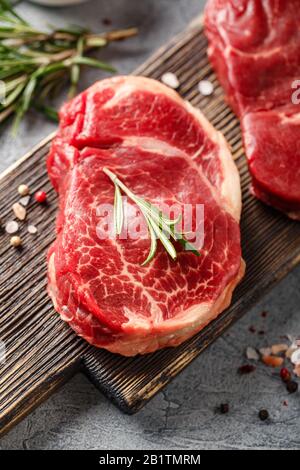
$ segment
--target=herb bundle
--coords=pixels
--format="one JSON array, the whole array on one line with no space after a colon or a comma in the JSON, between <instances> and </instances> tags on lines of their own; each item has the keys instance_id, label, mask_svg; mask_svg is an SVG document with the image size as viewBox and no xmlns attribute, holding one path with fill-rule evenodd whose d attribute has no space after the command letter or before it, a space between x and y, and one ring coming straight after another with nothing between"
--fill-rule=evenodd
<instances>
[{"instance_id":1,"label":"herb bundle","mask_svg":"<svg viewBox=\"0 0 300 470\"><path fill-rule=\"evenodd\" d=\"M183 246L185 250L193 253L198 256L200 256L199 251L184 237L183 233L177 232L175 226L181 221L181 216L175 219L169 219L156 207L147 201L135 195L112 171L105 167L104 166L103 171L115 185L114 212L114 219L116 234L120 234L122 230L124 218L123 204L122 199L121 190L138 206L146 221L151 242L149 254L146 259L142 264L143 267L150 262L155 256L157 248L157 240L159 239L165 249L172 259L176 261L177 255L176 249L170 239L171 238L178 242Z\"/></svg>"},{"instance_id":2,"label":"herb bundle","mask_svg":"<svg viewBox=\"0 0 300 470\"><path fill-rule=\"evenodd\" d=\"M46 114L49 118L57 120L57 111L48 105L48 98L56 94L65 80L69 78L70 84L69 97L73 97L76 92L82 66L90 66L114 73L113 67L106 63L86 56L87 51L104 47L110 42L127 38L137 34L137 30L133 28L98 34L93 34L87 30L77 26L45 32L39 31L18 15L11 5L8 0L0 0L0 81L1 86L0 123L4 122L10 115L15 115L14 128L16 129L20 121L29 108L33 106Z\"/></svg>"}]
</instances>

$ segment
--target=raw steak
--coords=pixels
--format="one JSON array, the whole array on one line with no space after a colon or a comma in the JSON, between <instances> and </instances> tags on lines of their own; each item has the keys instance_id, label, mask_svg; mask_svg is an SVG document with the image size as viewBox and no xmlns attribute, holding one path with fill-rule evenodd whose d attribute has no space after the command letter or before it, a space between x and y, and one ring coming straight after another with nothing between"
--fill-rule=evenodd
<instances>
[{"instance_id":1,"label":"raw steak","mask_svg":"<svg viewBox=\"0 0 300 470\"><path fill-rule=\"evenodd\" d=\"M168 346L176 346L199 331L230 304L232 292L244 273L244 264L241 258L239 221L241 208L241 200L239 176L224 138L207 121L200 112L184 101L172 90L153 80L140 77L117 77L99 82L64 106L60 114L60 127L51 149L47 164L51 181L59 193L60 209L57 219L57 238L48 253L49 273L49 293L57 310L63 319L81 336L94 345L128 356L146 353ZM194 205L204 203L204 241L200 257L177 246L178 258L174 262L159 242L156 257L145 267L140 266L148 254L150 243L149 238L127 239L98 239L102 221L97 215L97 207L101 204L114 202L114 185L103 172L104 165L114 171L132 191L159 206L163 203L170 205L175 201L182 206L187 203ZM137 208L129 204L128 225L136 218Z\"/></svg>"},{"instance_id":2,"label":"raw steak","mask_svg":"<svg viewBox=\"0 0 300 470\"><path fill-rule=\"evenodd\" d=\"M206 33L209 40L209 58L227 95L227 99L241 120L245 149L252 178L252 191L259 199L285 212L291 217L300 220L300 109L294 88L300 77L300 0L209 0L206 7L205 18ZM294 93L296 101L291 100Z\"/></svg>"}]
</instances>

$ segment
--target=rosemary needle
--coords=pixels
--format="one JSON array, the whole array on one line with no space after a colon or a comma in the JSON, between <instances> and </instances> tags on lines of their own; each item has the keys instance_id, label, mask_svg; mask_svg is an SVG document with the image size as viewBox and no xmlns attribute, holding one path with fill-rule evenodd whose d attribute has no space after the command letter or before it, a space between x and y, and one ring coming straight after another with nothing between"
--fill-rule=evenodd
<instances>
[{"instance_id":1,"label":"rosemary needle","mask_svg":"<svg viewBox=\"0 0 300 470\"><path fill-rule=\"evenodd\" d=\"M110 179L114 184L115 188L114 211L114 221L117 235L121 233L124 219L123 205L122 201L121 190L138 206L146 221L150 238L150 250L148 256L142 264L143 267L150 262L155 256L157 248L157 239L159 239L166 251L173 260L176 260L177 256L176 250L170 239L170 237L179 242L183 245L186 251L190 251L199 257L200 255L199 251L189 242L185 238L182 233L176 232L175 226L181 219L180 215L177 219L169 219L157 208L147 201L137 196L110 170L104 166L103 171Z\"/></svg>"},{"instance_id":2,"label":"rosemary needle","mask_svg":"<svg viewBox=\"0 0 300 470\"><path fill-rule=\"evenodd\" d=\"M123 219L124 215L123 212L123 208L122 197L120 189L118 185L115 185L115 189L114 210L114 217L116 233L120 235L122 230L123 224Z\"/></svg>"}]
</instances>

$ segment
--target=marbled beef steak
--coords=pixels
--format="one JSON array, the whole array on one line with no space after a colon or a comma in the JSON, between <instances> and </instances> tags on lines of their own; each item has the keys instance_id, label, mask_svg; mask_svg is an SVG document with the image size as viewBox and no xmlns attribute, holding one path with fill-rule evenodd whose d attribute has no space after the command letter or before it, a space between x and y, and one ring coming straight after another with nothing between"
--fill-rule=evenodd
<instances>
[{"instance_id":1,"label":"marbled beef steak","mask_svg":"<svg viewBox=\"0 0 300 470\"><path fill-rule=\"evenodd\" d=\"M206 7L205 18L205 26L209 44L208 54L211 62L225 91L229 102L241 120L245 148L252 180L252 191L259 199L283 211L293 218L300 220L300 101L296 95L294 87L300 84L300 0L209 0Z\"/></svg>"},{"instance_id":2,"label":"marbled beef steak","mask_svg":"<svg viewBox=\"0 0 300 470\"><path fill-rule=\"evenodd\" d=\"M234 289L244 273L244 264L241 257L239 220L241 208L241 198L239 176L224 137L211 126L200 112L182 100L176 92L151 79L131 76L108 79L97 83L63 107L60 116L60 126L48 159L48 171L52 182L59 194L60 207L57 219L57 238L48 252L49 274L49 293L59 314L78 334L94 345L128 356L147 353L168 346L176 346L196 333L229 306ZM199 257L177 245L178 258L174 262L160 243L154 259L146 266L141 266L149 250L150 238L98 238L101 221L96 210L100 205L114 202L114 186L103 171L104 166L114 172L134 192L156 205L178 203L182 208L186 204L204 204L204 243ZM137 216L136 206L129 203L128 224Z\"/></svg>"}]
</instances>

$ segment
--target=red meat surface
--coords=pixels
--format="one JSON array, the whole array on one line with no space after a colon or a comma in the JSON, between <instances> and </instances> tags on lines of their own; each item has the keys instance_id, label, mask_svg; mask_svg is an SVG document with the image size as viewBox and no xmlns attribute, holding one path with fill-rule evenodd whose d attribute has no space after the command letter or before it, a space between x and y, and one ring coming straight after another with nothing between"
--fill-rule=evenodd
<instances>
[{"instance_id":1,"label":"red meat surface","mask_svg":"<svg viewBox=\"0 0 300 470\"><path fill-rule=\"evenodd\" d=\"M300 220L300 105L295 92L295 88L300 77L300 4L298 0L208 0L205 13L205 28L209 43L208 56L226 93L228 101L239 117L241 121L245 149L252 178L252 191L259 199L283 211L293 218Z\"/></svg>"},{"instance_id":2,"label":"red meat surface","mask_svg":"<svg viewBox=\"0 0 300 470\"><path fill-rule=\"evenodd\" d=\"M59 195L60 207L57 219L57 238L48 252L49 280L48 289L56 310L75 331L93 345L128 356L151 352L163 347L178 345L204 327L230 304L232 292L244 273L244 264L241 258L239 221L241 208L241 200L239 176L224 138L207 121L201 113L185 102L172 90L156 81L140 77L118 77L100 81L64 106L60 114L60 126L51 148L47 163L50 178ZM149 251L150 241L148 235L135 239L118 237L102 239L98 236L104 228L104 221L96 209L103 204L113 204L115 187L103 171L103 167L108 167L134 192L157 206L177 204L184 209L184 204L204 204L204 238L199 257L177 245L178 257L174 262L159 242L156 257L147 266L141 266ZM129 200L126 216L128 226L134 223L139 209Z\"/></svg>"}]
</instances>

